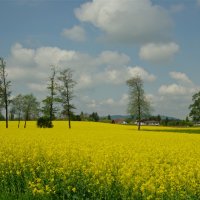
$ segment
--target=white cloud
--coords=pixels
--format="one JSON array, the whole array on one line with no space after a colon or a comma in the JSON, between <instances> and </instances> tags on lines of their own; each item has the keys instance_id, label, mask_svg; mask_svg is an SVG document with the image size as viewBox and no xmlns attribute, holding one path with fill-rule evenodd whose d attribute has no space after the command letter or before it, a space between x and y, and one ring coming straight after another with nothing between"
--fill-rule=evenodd
<instances>
[{"instance_id":1,"label":"white cloud","mask_svg":"<svg viewBox=\"0 0 200 200\"><path fill-rule=\"evenodd\" d=\"M142 60L144 60L155 63L167 62L172 60L173 56L179 51L179 47L176 43L172 42L170 43L165 43L167 44L161 43L157 44L153 43L145 44L147 45L142 46L140 50L139 55Z\"/></svg>"},{"instance_id":2,"label":"white cloud","mask_svg":"<svg viewBox=\"0 0 200 200\"><path fill-rule=\"evenodd\" d=\"M103 82L105 83L116 84L114 85L124 84L127 80L128 79L138 75L139 76L145 81L147 82L151 82L156 80L156 79L155 75L151 74L144 69L144 68L137 66L133 67L127 66L122 66L124 67L118 68L108 67L103 71L97 74L96 73L95 80L96 80L101 83Z\"/></svg>"},{"instance_id":3,"label":"white cloud","mask_svg":"<svg viewBox=\"0 0 200 200\"><path fill-rule=\"evenodd\" d=\"M77 88L82 89L82 88L86 88L90 87L93 83L92 77L88 74L82 74L79 76L79 80L78 83Z\"/></svg>"},{"instance_id":4,"label":"white cloud","mask_svg":"<svg viewBox=\"0 0 200 200\"><path fill-rule=\"evenodd\" d=\"M125 54L114 51L104 51L99 55L98 59L100 63L105 64L113 65L117 66L116 65L121 67L122 66L128 64L130 61L130 57Z\"/></svg>"},{"instance_id":5,"label":"white cloud","mask_svg":"<svg viewBox=\"0 0 200 200\"><path fill-rule=\"evenodd\" d=\"M148 81L152 82L150 81L155 81L156 79L155 75L149 73L141 67L135 66L137 67L128 67L128 71L129 77L133 77L139 75L144 81Z\"/></svg>"},{"instance_id":6,"label":"white cloud","mask_svg":"<svg viewBox=\"0 0 200 200\"><path fill-rule=\"evenodd\" d=\"M105 32L110 39L115 41L128 42L132 41L139 42L144 42L157 41L162 40L168 38L170 34L170 30L172 23L171 19L165 9L159 6L152 4L150 0L108 0L94 0L83 4L82 3L81 7L76 9L75 12L76 17L81 21L91 23L98 28Z\"/></svg>"},{"instance_id":7,"label":"white cloud","mask_svg":"<svg viewBox=\"0 0 200 200\"><path fill-rule=\"evenodd\" d=\"M185 87L181 85L175 84L171 84L169 85L164 85L160 86L159 90L159 94L166 95L184 95L193 94L196 90L195 88Z\"/></svg>"},{"instance_id":8,"label":"white cloud","mask_svg":"<svg viewBox=\"0 0 200 200\"><path fill-rule=\"evenodd\" d=\"M70 29L64 29L62 33L63 36L71 40L78 41L82 42L86 40L86 34L85 30L81 27L76 25L77 26L74 26Z\"/></svg>"},{"instance_id":9,"label":"white cloud","mask_svg":"<svg viewBox=\"0 0 200 200\"><path fill-rule=\"evenodd\" d=\"M40 66L45 67L45 68L50 66L51 65L58 65L64 62L70 61L77 58L77 55L75 51L71 51L63 50L57 47L41 47L36 50L36 54L34 58L35 62Z\"/></svg>"},{"instance_id":10,"label":"white cloud","mask_svg":"<svg viewBox=\"0 0 200 200\"><path fill-rule=\"evenodd\" d=\"M146 94L146 97L149 102L153 102L155 99L156 98L155 95L151 94Z\"/></svg>"},{"instance_id":11,"label":"white cloud","mask_svg":"<svg viewBox=\"0 0 200 200\"><path fill-rule=\"evenodd\" d=\"M107 81L115 84L120 84L124 79L123 80L121 70L113 69L106 69L105 73L104 71L103 74L102 81L107 79Z\"/></svg>"},{"instance_id":12,"label":"white cloud","mask_svg":"<svg viewBox=\"0 0 200 200\"><path fill-rule=\"evenodd\" d=\"M126 83L126 80L136 75L140 75L144 81L153 81L157 78L140 66L129 66L130 57L122 53L114 51L104 51L94 56L76 51L73 51L49 46L29 49L20 44L15 44L11 49L11 54L7 62L8 68L9 78L11 78L13 86L13 94L21 93L25 94L33 92L41 101L47 94L46 88L49 75L50 75L50 67L52 64L57 66L58 70L69 66L74 72L74 80L78 83L74 89L75 93L78 97L75 99L78 111L85 110L90 113L95 111L101 114L107 113L109 110L109 114L126 113L126 109L128 98L127 94L124 94L116 100L112 98L112 91L109 91L109 88L120 87ZM98 88L100 89L102 97L96 98ZM106 97L102 91L103 90L111 96ZM24 57L28 57L30 59L25 59ZM83 99L82 96L86 96Z\"/></svg>"},{"instance_id":13,"label":"white cloud","mask_svg":"<svg viewBox=\"0 0 200 200\"><path fill-rule=\"evenodd\" d=\"M191 84L192 82L185 73L177 72L170 72L170 77L178 81L179 81Z\"/></svg>"},{"instance_id":14,"label":"white cloud","mask_svg":"<svg viewBox=\"0 0 200 200\"><path fill-rule=\"evenodd\" d=\"M33 62L34 57L35 55L35 51L34 49L30 49L24 48L23 47L20 43L17 43L11 47L11 55L13 59L18 60L16 61L22 63L27 64Z\"/></svg>"},{"instance_id":15,"label":"white cloud","mask_svg":"<svg viewBox=\"0 0 200 200\"><path fill-rule=\"evenodd\" d=\"M102 83L115 84L121 84L125 82L128 75L129 68L125 66L131 61L128 55L114 51L102 51L99 55L95 56L91 56L87 54L76 51L67 50L49 46L32 49L26 48L19 43L16 44L11 47L11 54L8 60L9 69L8 67L9 76L11 80L15 82L17 88L17 82L24 80L24 87L27 88L27 91L33 89L34 91L38 91L41 89L36 87L37 86L33 84L37 84L44 85L48 78L50 71L50 66L54 65L61 69L70 67L74 72L74 79L78 81L77 89L89 89L93 88L97 85L101 85Z\"/></svg>"},{"instance_id":16,"label":"white cloud","mask_svg":"<svg viewBox=\"0 0 200 200\"><path fill-rule=\"evenodd\" d=\"M19 43L17 43L11 47L11 53L10 60L13 60L22 67L25 66L40 66L46 68L47 68L51 65L58 65L64 62L76 59L78 55L77 55L75 51L73 51L63 50L57 47L42 47L35 49L31 49L25 48Z\"/></svg>"},{"instance_id":17,"label":"white cloud","mask_svg":"<svg viewBox=\"0 0 200 200\"><path fill-rule=\"evenodd\" d=\"M197 0L197 3L199 7L200 5L200 0Z\"/></svg>"},{"instance_id":18,"label":"white cloud","mask_svg":"<svg viewBox=\"0 0 200 200\"><path fill-rule=\"evenodd\" d=\"M22 68L18 67L11 67L13 68L8 68L7 71L9 78L9 79L13 80L22 79L24 77L26 77L27 73L27 71Z\"/></svg>"}]
</instances>

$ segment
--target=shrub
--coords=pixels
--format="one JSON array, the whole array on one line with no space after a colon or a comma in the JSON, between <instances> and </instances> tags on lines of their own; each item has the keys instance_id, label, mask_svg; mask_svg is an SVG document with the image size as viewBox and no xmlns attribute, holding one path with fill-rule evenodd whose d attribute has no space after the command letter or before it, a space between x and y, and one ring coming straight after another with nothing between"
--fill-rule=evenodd
<instances>
[{"instance_id":1,"label":"shrub","mask_svg":"<svg viewBox=\"0 0 200 200\"><path fill-rule=\"evenodd\" d=\"M52 128L53 126L52 122L49 117L47 117L43 116L43 117L38 118L37 122L37 126L40 128Z\"/></svg>"}]
</instances>

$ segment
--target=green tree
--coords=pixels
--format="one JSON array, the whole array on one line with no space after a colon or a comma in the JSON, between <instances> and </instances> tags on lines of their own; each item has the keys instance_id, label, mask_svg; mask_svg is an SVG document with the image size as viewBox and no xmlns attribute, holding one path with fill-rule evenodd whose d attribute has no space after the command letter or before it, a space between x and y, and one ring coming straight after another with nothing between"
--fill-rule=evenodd
<instances>
[{"instance_id":1,"label":"green tree","mask_svg":"<svg viewBox=\"0 0 200 200\"><path fill-rule=\"evenodd\" d=\"M5 119L1 112L0 113L0 121L4 121Z\"/></svg>"},{"instance_id":2,"label":"green tree","mask_svg":"<svg viewBox=\"0 0 200 200\"><path fill-rule=\"evenodd\" d=\"M159 123L161 120L161 116L159 115L157 115L157 119L156 119Z\"/></svg>"},{"instance_id":3,"label":"green tree","mask_svg":"<svg viewBox=\"0 0 200 200\"><path fill-rule=\"evenodd\" d=\"M62 71L60 71L60 74L58 78L59 82L59 86L58 89L60 94L61 104L62 102L63 111L62 113L68 117L68 124L69 130L71 127L71 116L73 113L73 109L75 109L75 107L71 102L74 97L73 93L73 89L76 83L73 79L72 72L73 71L69 68Z\"/></svg>"},{"instance_id":4,"label":"green tree","mask_svg":"<svg viewBox=\"0 0 200 200\"><path fill-rule=\"evenodd\" d=\"M192 102L193 102L189 107L190 111L189 115L192 119L195 123L196 122L200 121L200 90L199 92L194 94L192 97Z\"/></svg>"},{"instance_id":5,"label":"green tree","mask_svg":"<svg viewBox=\"0 0 200 200\"><path fill-rule=\"evenodd\" d=\"M6 70L6 63L3 58L0 58L0 102L1 100L0 104L5 108L6 124L6 128L8 128L8 108L10 101L10 94L11 96L10 86L11 82L7 80L8 73L7 75Z\"/></svg>"},{"instance_id":6,"label":"green tree","mask_svg":"<svg viewBox=\"0 0 200 200\"><path fill-rule=\"evenodd\" d=\"M39 111L39 103L36 98L36 97L33 96L33 94L28 94L23 97L23 106L24 122L24 128L26 128L27 121L33 119L37 118Z\"/></svg>"},{"instance_id":7,"label":"green tree","mask_svg":"<svg viewBox=\"0 0 200 200\"><path fill-rule=\"evenodd\" d=\"M100 118L99 117L98 113L97 112L93 112L89 117L91 121L93 121L98 122Z\"/></svg>"},{"instance_id":8,"label":"green tree","mask_svg":"<svg viewBox=\"0 0 200 200\"><path fill-rule=\"evenodd\" d=\"M189 120L189 117L187 115L185 120L188 124Z\"/></svg>"},{"instance_id":9,"label":"green tree","mask_svg":"<svg viewBox=\"0 0 200 200\"><path fill-rule=\"evenodd\" d=\"M141 122L142 117L144 117L150 114L150 103L147 99L143 88L143 82L140 76L137 76L130 79L126 82L129 88L129 100L127 112L131 114L130 115L135 115L138 122L138 130L140 130Z\"/></svg>"},{"instance_id":10,"label":"green tree","mask_svg":"<svg viewBox=\"0 0 200 200\"><path fill-rule=\"evenodd\" d=\"M166 117L164 121L165 126L167 126L169 123L170 122L168 117Z\"/></svg>"},{"instance_id":11,"label":"green tree","mask_svg":"<svg viewBox=\"0 0 200 200\"><path fill-rule=\"evenodd\" d=\"M18 128L20 127L20 123L22 115L23 108L24 104L22 103L24 103L24 99L23 95L20 94L18 95L12 99L11 104L12 108L17 116L18 120Z\"/></svg>"}]
</instances>

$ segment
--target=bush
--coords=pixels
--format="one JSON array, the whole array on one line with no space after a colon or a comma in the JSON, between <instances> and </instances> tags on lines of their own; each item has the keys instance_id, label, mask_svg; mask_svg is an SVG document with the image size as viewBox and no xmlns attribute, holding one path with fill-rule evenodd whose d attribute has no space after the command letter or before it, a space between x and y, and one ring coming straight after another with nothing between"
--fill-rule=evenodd
<instances>
[{"instance_id":1,"label":"bush","mask_svg":"<svg viewBox=\"0 0 200 200\"><path fill-rule=\"evenodd\" d=\"M38 118L37 122L37 126L40 128L52 128L53 126L52 122L49 117L41 117L39 118Z\"/></svg>"}]
</instances>

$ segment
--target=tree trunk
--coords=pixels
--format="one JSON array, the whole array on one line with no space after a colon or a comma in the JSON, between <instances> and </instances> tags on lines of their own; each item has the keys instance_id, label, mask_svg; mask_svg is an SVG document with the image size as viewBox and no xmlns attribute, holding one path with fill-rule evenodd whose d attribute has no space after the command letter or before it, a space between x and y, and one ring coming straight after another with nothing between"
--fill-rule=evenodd
<instances>
[{"instance_id":1,"label":"tree trunk","mask_svg":"<svg viewBox=\"0 0 200 200\"><path fill-rule=\"evenodd\" d=\"M139 132L140 131L141 121L139 119L138 127Z\"/></svg>"},{"instance_id":2,"label":"tree trunk","mask_svg":"<svg viewBox=\"0 0 200 200\"><path fill-rule=\"evenodd\" d=\"M3 69L3 74L4 78L3 76L4 80L4 84L3 82L4 86L4 95L3 93L4 97L5 103L4 101L5 105L5 110L6 114L5 112L6 116L6 128L8 128L8 101L7 97L8 99L7 92L6 81L5 76L5 72Z\"/></svg>"},{"instance_id":3,"label":"tree trunk","mask_svg":"<svg viewBox=\"0 0 200 200\"><path fill-rule=\"evenodd\" d=\"M18 129L20 126L20 115L19 113L18 122Z\"/></svg>"},{"instance_id":4,"label":"tree trunk","mask_svg":"<svg viewBox=\"0 0 200 200\"><path fill-rule=\"evenodd\" d=\"M8 110L7 99L6 101L6 106L5 104L6 112L6 128L8 128Z\"/></svg>"},{"instance_id":5,"label":"tree trunk","mask_svg":"<svg viewBox=\"0 0 200 200\"><path fill-rule=\"evenodd\" d=\"M69 108L68 110L68 126L70 130L71 128L71 118Z\"/></svg>"}]
</instances>

